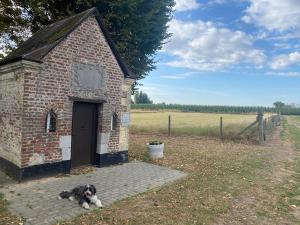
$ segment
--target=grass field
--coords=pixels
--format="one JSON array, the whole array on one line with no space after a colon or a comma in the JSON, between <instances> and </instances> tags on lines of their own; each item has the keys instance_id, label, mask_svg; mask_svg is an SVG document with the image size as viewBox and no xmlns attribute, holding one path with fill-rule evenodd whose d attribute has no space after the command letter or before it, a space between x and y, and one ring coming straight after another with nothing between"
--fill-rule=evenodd
<instances>
[{"instance_id":1,"label":"grass field","mask_svg":"<svg viewBox=\"0 0 300 225\"><path fill-rule=\"evenodd\" d=\"M300 122L300 117L290 117L289 120L285 120L279 140L279 130L275 136L274 145L262 146L232 142L230 141L222 143L218 139L198 136L174 136L169 137L163 134L130 134L129 160L140 160L188 172L188 176L180 180L140 195L117 202L107 208L96 210L71 220L58 223L60 225L136 225L144 224L155 225L183 225L187 224L206 225L231 225L250 224L254 225L285 224L291 225L300 223L300 186L299 173L300 160L297 156L300 152L300 128L297 127ZM159 139L165 142L165 157L161 160L151 161L148 157L145 143L155 139ZM20 219L12 216L6 209L6 203L0 194L0 224L19 224Z\"/></svg>"},{"instance_id":2,"label":"grass field","mask_svg":"<svg viewBox=\"0 0 300 225\"><path fill-rule=\"evenodd\" d=\"M256 120L256 114L228 114L206 113L177 112L167 111L141 111L133 110L131 114L131 133L137 134L140 133L167 133L168 129L168 116L171 115L171 130L172 134L179 135L192 135L207 136L218 137L220 133L220 117L223 117L223 128L225 138L231 138L233 137L250 124ZM245 134L247 138L255 136L257 126ZM269 117L269 114L264 115Z\"/></svg>"},{"instance_id":3,"label":"grass field","mask_svg":"<svg viewBox=\"0 0 300 225\"><path fill-rule=\"evenodd\" d=\"M208 224L217 225L231 225L250 224L254 225L269 224L300 224L294 209L299 205L295 197L299 195L299 179L282 172L283 169L298 170L296 166L300 163L289 158L294 150L288 147L280 148L275 147L253 145L231 142L221 143L217 140L211 138L195 136L176 136L168 137L162 134L133 134L130 138L130 160L141 160L169 167L187 172L188 176L176 182L134 197L118 202L103 210L99 210L59 224L65 225L90 224L108 225L112 224L119 225L136 225L145 224L178 225L191 224L204 225ZM145 143L153 139L159 139L164 141L166 146L164 159L155 161L148 160ZM294 141L300 136L300 130L287 124L284 137L291 137Z\"/></svg>"}]
</instances>

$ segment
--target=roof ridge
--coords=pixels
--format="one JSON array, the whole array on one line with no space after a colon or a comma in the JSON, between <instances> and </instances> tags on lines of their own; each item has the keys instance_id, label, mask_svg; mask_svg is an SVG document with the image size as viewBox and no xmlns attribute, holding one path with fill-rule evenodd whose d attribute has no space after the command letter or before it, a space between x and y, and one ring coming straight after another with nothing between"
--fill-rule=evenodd
<instances>
[{"instance_id":1,"label":"roof ridge","mask_svg":"<svg viewBox=\"0 0 300 225\"><path fill-rule=\"evenodd\" d=\"M102 18L99 12L96 7L93 7L84 11L65 18L61 20L54 22L44 27L35 33L28 39L24 42L16 49L10 53L7 57L0 61L0 66L9 63L18 61L21 59L33 61L42 63L42 59L54 48L61 42L81 24L85 20L90 16L94 15L98 23L100 29L104 35L106 40L116 59L125 77L132 78L136 78L125 62L122 58L117 50L115 45L108 31L105 26Z\"/></svg>"}]
</instances>

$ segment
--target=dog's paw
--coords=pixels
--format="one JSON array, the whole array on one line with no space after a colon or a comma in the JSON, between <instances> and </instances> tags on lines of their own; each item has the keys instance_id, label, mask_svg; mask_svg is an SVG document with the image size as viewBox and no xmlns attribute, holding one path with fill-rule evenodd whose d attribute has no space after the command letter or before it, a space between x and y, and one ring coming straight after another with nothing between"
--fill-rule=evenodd
<instances>
[{"instance_id":1,"label":"dog's paw","mask_svg":"<svg viewBox=\"0 0 300 225\"><path fill-rule=\"evenodd\" d=\"M61 196L57 196L57 199L60 200L62 199Z\"/></svg>"},{"instance_id":2,"label":"dog's paw","mask_svg":"<svg viewBox=\"0 0 300 225\"><path fill-rule=\"evenodd\" d=\"M97 200L95 203L96 206L102 208L103 206L100 200Z\"/></svg>"},{"instance_id":3,"label":"dog's paw","mask_svg":"<svg viewBox=\"0 0 300 225\"><path fill-rule=\"evenodd\" d=\"M74 199L73 195L72 197L71 195L68 199L71 201L75 200Z\"/></svg>"},{"instance_id":4,"label":"dog's paw","mask_svg":"<svg viewBox=\"0 0 300 225\"><path fill-rule=\"evenodd\" d=\"M86 202L85 201L82 205L83 208L85 209L89 209L89 204Z\"/></svg>"}]
</instances>

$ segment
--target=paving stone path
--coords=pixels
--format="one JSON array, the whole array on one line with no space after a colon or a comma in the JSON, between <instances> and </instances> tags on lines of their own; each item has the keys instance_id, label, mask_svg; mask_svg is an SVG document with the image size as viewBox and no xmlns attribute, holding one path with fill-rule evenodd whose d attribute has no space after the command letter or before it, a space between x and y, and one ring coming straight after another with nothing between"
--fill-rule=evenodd
<instances>
[{"instance_id":1,"label":"paving stone path","mask_svg":"<svg viewBox=\"0 0 300 225\"><path fill-rule=\"evenodd\" d=\"M59 200L57 198L59 192L63 190L68 190L80 184L95 184L98 194L104 206L107 206L114 202L146 191L152 188L158 187L168 182L174 181L185 176L185 173L167 168L141 162L133 162L125 164L111 167L102 168L98 168L93 172L81 175L73 175L69 177L57 178L48 178L17 184L10 184L0 188L0 192L4 193L6 199L10 202L9 207L10 211L25 218L26 218L26 225L49 225L62 220L70 219L88 211L80 207L76 201L72 202L65 199ZM93 205L89 211L95 209Z\"/></svg>"}]
</instances>

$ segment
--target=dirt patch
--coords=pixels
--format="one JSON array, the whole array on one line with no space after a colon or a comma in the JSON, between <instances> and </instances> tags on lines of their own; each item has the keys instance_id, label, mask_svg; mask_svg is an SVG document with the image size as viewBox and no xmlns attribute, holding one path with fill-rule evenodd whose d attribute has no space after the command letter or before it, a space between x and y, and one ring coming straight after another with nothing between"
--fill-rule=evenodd
<instances>
[{"instance_id":1,"label":"dirt patch","mask_svg":"<svg viewBox=\"0 0 300 225\"><path fill-rule=\"evenodd\" d=\"M70 174L72 175L76 175L87 174L95 171L97 169L93 166L82 166L84 167L79 167L71 170Z\"/></svg>"}]
</instances>

